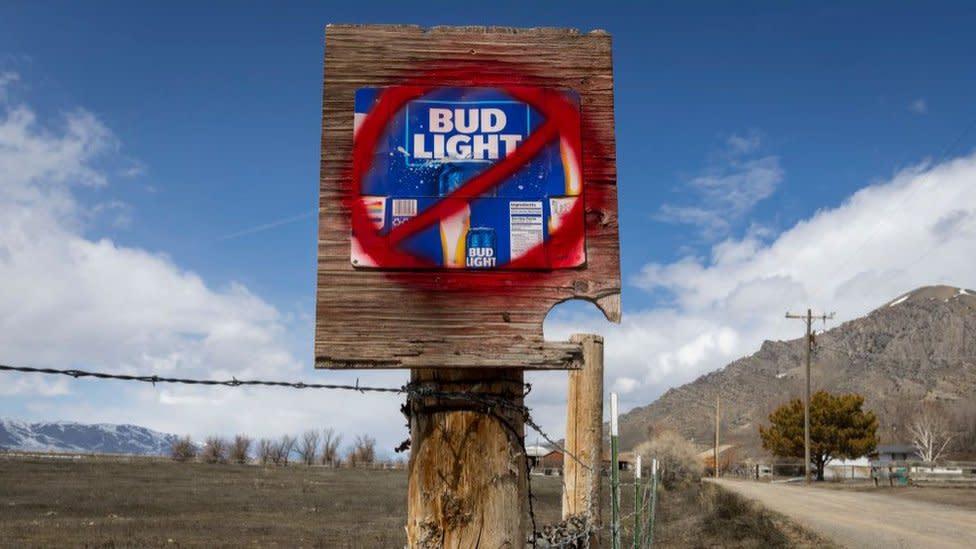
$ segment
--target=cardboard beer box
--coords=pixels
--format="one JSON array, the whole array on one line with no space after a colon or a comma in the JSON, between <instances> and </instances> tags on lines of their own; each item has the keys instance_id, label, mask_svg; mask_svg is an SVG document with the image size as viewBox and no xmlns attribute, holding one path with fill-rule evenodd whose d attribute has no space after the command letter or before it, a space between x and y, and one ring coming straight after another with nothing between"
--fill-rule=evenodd
<instances>
[{"instance_id":1,"label":"cardboard beer box","mask_svg":"<svg viewBox=\"0 0 976 549\"><path fill-rule=\"evenodd\" d=\"M514 269L555 269L579 267L586 262L583 234L583 207L575 207L582 198L583 181L577 156L567 151L567 142L579 142L579 135L549 141L540 152L487 190L473 196L464 185L514 152L546 119L540 111L504 90L489 88L440 88L410 99L396 113L387 113L387 122L362 176L358 198L370 218L369 228L383 238L437 203L451 204L450 214L396 242L398 249L413 258L420 258L419 268L485 270ZM355 96L355 132L377 105L383 88L359 88ZM354 227L351 242L351 264L358 268L377 268L368 247ZM544 244L563 225L579 227L575 245L554 250ZM418 268L418 262L402 265L383 262L382 268ZM578 107L579 99L574 92L558 91L562 96Z\"/></svg>"}]
</instances>

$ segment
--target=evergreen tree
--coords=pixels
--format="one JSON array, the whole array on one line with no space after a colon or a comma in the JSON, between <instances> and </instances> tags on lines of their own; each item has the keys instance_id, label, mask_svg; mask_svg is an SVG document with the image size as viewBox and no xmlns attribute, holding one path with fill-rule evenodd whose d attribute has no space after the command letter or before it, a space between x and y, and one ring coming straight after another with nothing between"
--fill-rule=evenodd
<instances>
[{"instance_id":1,"label":"evergreen tree","mask_svg":"<svg viewBox=\"0 0 976 549\"><path fill-rule=\"evenodd\" d=\"M879 441L877 434L878 423L874 412L863 410L864 397L857 394L840 395L836 396L821 390L812 395L810 406L810 430L811 466L815 468L817 480L824 480L824 467L833 458L856 458L867 454L876 448ZM777 456L804 458L804 422L803 403L801 399L795 399L775 410L769 417L770 425L759 427L763 447Z\"/></svg>"}]
</instances>

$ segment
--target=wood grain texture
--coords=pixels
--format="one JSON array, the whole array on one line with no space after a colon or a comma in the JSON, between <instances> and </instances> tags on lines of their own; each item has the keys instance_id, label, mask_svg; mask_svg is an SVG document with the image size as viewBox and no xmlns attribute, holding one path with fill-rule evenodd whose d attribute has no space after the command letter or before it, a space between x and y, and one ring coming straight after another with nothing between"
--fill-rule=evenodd
<instances>
[{"instance_id":1,"label":"wood grain texture","mask_svg":"<svg viewBox=\"0 0 976 549\"><path fill-rule=\"evenodd\" d=\"M481 27L445 27L328 25L326 32L323 101L315 354L317 368L512 368L529 369L578 368L583 358L579 343L545 343L541 326L548 311L557 303L575 298L593 301L612 322L620 319L620 281L613 104L611 42L609 34L599 31L584 34L568 29L516 29ZM462 74L447 81L417 82L421 69L430 64L478 67L478 63L511 64L513 71L494 84L568 88L578 92L581 103L586 250L587 264L581 268L552 271L456 273L410 272L389 273L355 269L350 263L350 219L345 203L351 192L350 178L355 90L359 88L397 86L412 78L412 83L449 86L473 85ZM493 278L492 284L480 285L481 277ZM467 284L480 288L472 293Z\"/></svg>"},{"instance_id":2,"label":"wood grain texture","mask_svg":"<svg viewBox=\"0 0 976 549\"><path fill-rule=\"evenodd\" d=\"M583 345L584 363L582 368L569 373L565 448L568 452L564 457L564 487L562 505L562 516L564 520L573 515L586 515L594 527L601 527L601 470L603 451L603 432L604 342L601 336L590 334L574 334L569 341ZM590 541L590 547L599 547L599 537L594 534ZM575 456L584 463L585 468L569 455Z\"/></svg>"},{"instance_id":3,"label":"wood grain texture","mask_svg":"<svg viewBox=\"0 0 976 549\"><path fill-rule=\"evenodd\" d=\"M481 409L457 409L459 402L455 399L444 401L434 398L409 400L411 447L409 469L407 535L408 547L419 549L465 547L522 548L527 538L527 464L521 441L524 436L523 418L514 409L498 407L489 415ZM412 371L411 383L437 391L452 392L465 391L488 397L504 398L514 405L522 405L523 371L485 368L476 370L416 369Z\"/></svg>"}]
</instances>

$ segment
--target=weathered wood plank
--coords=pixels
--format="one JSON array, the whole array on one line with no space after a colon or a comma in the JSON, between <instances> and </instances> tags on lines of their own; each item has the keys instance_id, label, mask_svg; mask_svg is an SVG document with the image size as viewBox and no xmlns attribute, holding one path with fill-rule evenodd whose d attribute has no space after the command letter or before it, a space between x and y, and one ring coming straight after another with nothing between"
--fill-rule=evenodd
<instances>
[{"instance_id":1,"label":"weathered wood plank","mask_svg":"<svg viewBox=\"0 0 976 549\"><path fill-rule=\"evenodd\" d=\"M315 350L317 368L461 368L484 367L536 369L575 368L581 363L580 345L544 343L541 326L548 310L558 302L576 298L592 301L613 321L620 321L620 285L611 49L610 35L600 31L584 33L568 29L514 29L491 27L445 27L329 25L326 30L322 125L320 217ZM581 268L544 272L402 272L395 274L355 269L349 262L350 216L342 201L351 191L350 180L354 96L356 88L394 86L419 75L418 67L440 62L475 67L479 63L511 63L519 69L498 77L497 85L525 85L575 89L581 104L586 247L587 264ZM451 81L419 82L444 86L485 85L479 80L460 74Z\"/></svg>"}]
</instances>

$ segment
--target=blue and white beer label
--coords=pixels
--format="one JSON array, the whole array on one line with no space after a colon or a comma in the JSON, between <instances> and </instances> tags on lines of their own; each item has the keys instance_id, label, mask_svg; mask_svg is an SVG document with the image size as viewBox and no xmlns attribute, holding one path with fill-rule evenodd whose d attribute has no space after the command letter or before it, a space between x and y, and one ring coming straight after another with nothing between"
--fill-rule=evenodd
<instances>
[{"instance_id":1,"label":"blue and white beer label","mask_svg":"<svg viewBox=\"0 0 976 549\"><path fill-rule=\"evenodd\" d=\"M363 176L360 198L377 232L384 235L441 200L464 201L453 215L406 238L398 245L412 256L425 259L434 269L500 270L542 244L574 214L582 216L582 208L573 208L582 197L582 171L573 154L567 154L563 140L556 138L519 169L490 190L476 197L450 197L451 192L514 152L545 119L536 109L502 91L489 88L442 88L410 101L392 117L377 145L370 170ZM581 267L586 261L582 233L577 246L555 257L548 251L541 263L521 268L546 269ZM382 88L360 88L355 95L354 132L374 107ZM350 262L357 267L377 266L353 233ZM578 105L578 96L567 92L567 96Z\"/></svg>"}]
</instances>

